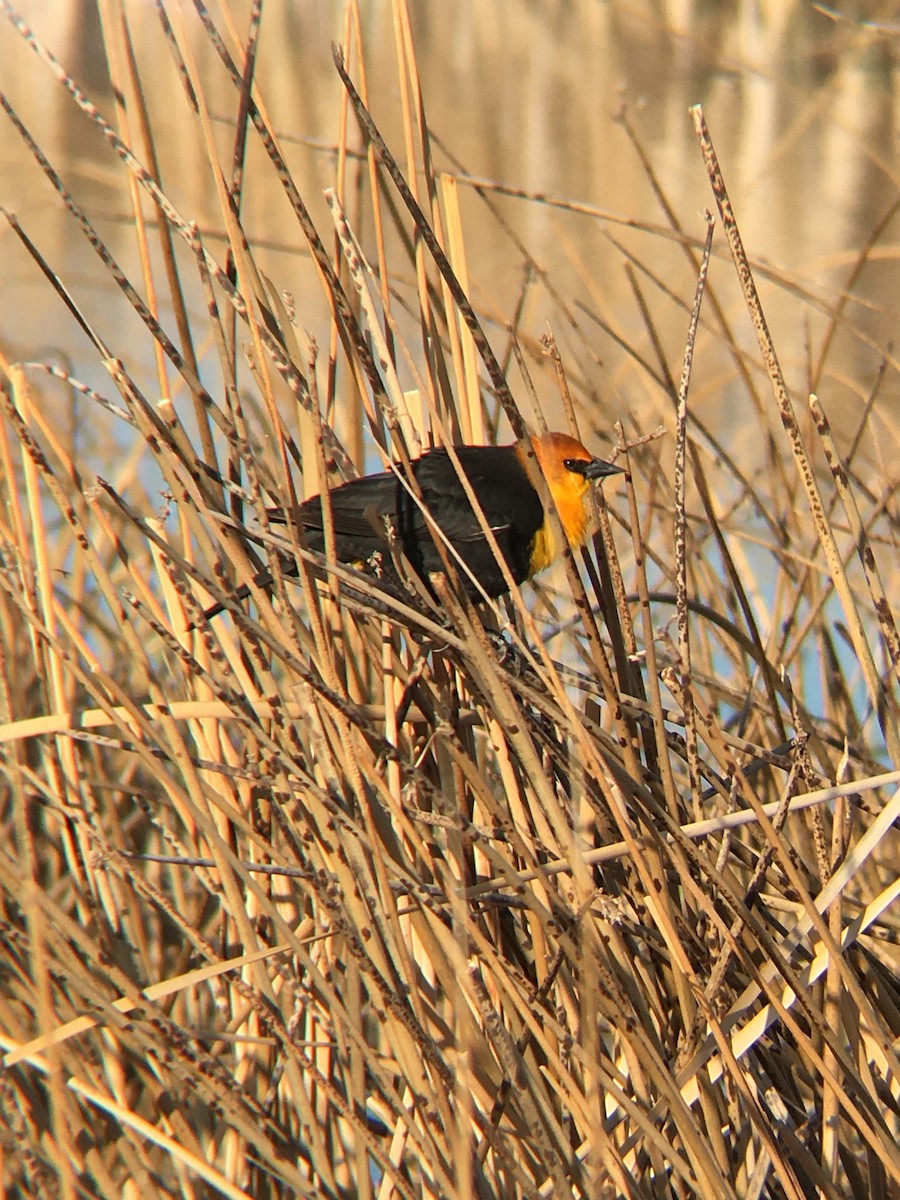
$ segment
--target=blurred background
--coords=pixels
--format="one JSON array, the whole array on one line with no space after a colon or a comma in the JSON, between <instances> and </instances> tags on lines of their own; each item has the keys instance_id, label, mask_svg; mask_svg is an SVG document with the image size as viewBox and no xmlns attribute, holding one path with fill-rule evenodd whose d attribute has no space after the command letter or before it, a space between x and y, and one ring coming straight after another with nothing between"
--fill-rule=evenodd
<instances>
[{"instance_id":1,"label":"blurred background","mask_svg":"<svg viewBox=\"0 0 900 1200\"><path fill-rule=\"evenodd\" d=\"M514 321L551 418L557 392L536 340L551 327L559 340L589 421L601 435L616 418L645 433L671 414L671 402L642 358L658 366L649 324L677 381L696 272L670 228L677 221L688 240L703 240L705 208L714 206L687 108L702 102L751 259L786 375L800 399L814 386L846 444L855 436L883 359L888 362L860 449L868 464L892 478L898 390L892 342L896 320L898 43L898 4L726 3L508 0L491 4L413 0L409 14L437 170L457 174L472 297L501 353L507 324ZM345 5L337 0L278 1L264 8L257 83L297 184L326 239L330 225L321 191L333 183L342 100L330 44L347 40ZM1 88L130 275L139 269L126 173L108 146L7 18L0 25ZM131 371L153 373L149 341L6 118L0 136L0 195ZM222 231L215 188L153 3L131 0L120 7L131 29L158 148L163 189L183 217L197 222L214 254ZM104 375L89 345L51 296L40 273L6 225L1 225L0 341L16 359L64 359L76 376L99 387ZM252 138L243 227L270 280L293 298L302 329L326 331L327 305L279 183ZM22 0L17 11L111 121L115 115L96 0ZM752 437L760 418L719 332L700 332L691 407L724 442ZM405 162L394 26L388 0L370 0L360 5L370 106L401 163ZM236 96L191 4L171 13L201 79L228 169ZM710 278L763 397L767 388L720 227ZM209 9L221 30L245 35L249 5L230 2ZM471 180L523 192L514 198L488 186L491 213ZM365 205L357 232L371 254ZM200 313L204 304L199 288L187 300Z\"/></svg>"}]
</instances>

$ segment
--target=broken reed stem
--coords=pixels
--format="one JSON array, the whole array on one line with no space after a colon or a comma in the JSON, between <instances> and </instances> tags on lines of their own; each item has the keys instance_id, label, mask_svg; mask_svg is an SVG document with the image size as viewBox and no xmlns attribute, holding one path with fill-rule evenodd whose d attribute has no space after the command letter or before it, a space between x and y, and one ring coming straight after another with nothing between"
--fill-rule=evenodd
<instances>
[{"instance_id":1,"label":"broken reed stem","mask_svg":"<svg viewBox=\"0 0 900 1200\"><path fill-rule=\"evenodd\" d=\"M687 542L686 473L688 394L700 311L707 278L715 224L712 214L706 211L707 232L696 285L677 396L674 486L675 496L675 556L676 608L679 651L680 699L685 719L685 732L691 790L696 815L698 815L701 788L696 723L693 700L687 580Z\"/></svg>"}]
</instances>

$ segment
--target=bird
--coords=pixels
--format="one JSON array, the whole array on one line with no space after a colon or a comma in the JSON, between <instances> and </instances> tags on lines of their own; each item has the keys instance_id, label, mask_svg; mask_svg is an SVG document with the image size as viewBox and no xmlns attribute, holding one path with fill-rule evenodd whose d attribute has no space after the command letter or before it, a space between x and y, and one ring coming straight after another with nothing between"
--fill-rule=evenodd
<instances>
[{"instance_id":1,"label":"bird","mask_svg":"<svg viewBox=\"0 0 900 1200\"><path fill-rule=\"evenodd\" d=\"M388 593L409 595L396 564L394 551L399 551L433 597L429 575L446 571L445 558L455 566L466 593L475 600L500 597L509 590L507 580L464 489L451 456L445 448L431 448L410 463L422 499L415 499L401 469L384 471L353 479L328 490L337 561L362 571ZM548 516L550 494L568 543L575 549L585 541L590 525L589 493L593 482L623 471L621 467L592 455L580 441L564 433L550 432L529 439L539 465L540 487L536 487L528 468L524 441L503 445L463 445L453 451L517 586L555 562L564 549L555 524ZM308 550L326 552L323 500L318 494L300 504L298 512ZM283 508L268 509L269 522L286 523L290 518ZM259 587L271 586L271 574L265 570L254 580ZM420 506L424 505L440 533L432 533ZM219 603L205 612L207 619L224 610ZM241 600L251 593L245 584L235 595ZM452 549L442 555L437 543L446 541Z\"/></svg>"}]
</instances>

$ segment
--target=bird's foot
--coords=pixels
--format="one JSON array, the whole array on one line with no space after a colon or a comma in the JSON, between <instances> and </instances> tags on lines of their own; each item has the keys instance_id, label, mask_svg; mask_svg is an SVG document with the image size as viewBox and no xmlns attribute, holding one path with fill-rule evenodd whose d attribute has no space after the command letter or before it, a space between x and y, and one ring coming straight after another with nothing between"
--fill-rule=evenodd
<instances>
[{"instance_id":1,"label":"bird's foot","mask_svg":"<svg viewBox=\"0 0 900 1200\"><path fill-rule=\"evenodd\" d=\"M493 630L486 630L486 635L500 666L516 678L521 679L533 673L525 655L501 633Z\"/></svg>"}]
</instances>

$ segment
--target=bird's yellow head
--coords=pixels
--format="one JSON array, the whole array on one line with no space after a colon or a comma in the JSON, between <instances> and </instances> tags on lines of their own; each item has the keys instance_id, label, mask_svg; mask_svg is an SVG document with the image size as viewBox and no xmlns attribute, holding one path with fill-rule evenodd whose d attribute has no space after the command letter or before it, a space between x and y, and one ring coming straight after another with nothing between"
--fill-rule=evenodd
<instances>
[{"instance_id":1,"label":"bird's yellow head","mask_svg":"<svg viewBox=\"0 0 900 1200\"><path fill-rule=\"evenodd\" d=\"M591 483L608 475L621 472L622 468L593 456L580 441L564 433L548 433L532 439L532 445L546 483L554 499L561 523L571 546L577 547L582 544L588 531L589 509L586 502ZM537 539L533 551L534 569L538 570L552 562L558 556L559 548L554 545L551 526L546 522Z\"/></svg>"}]
</instances>

